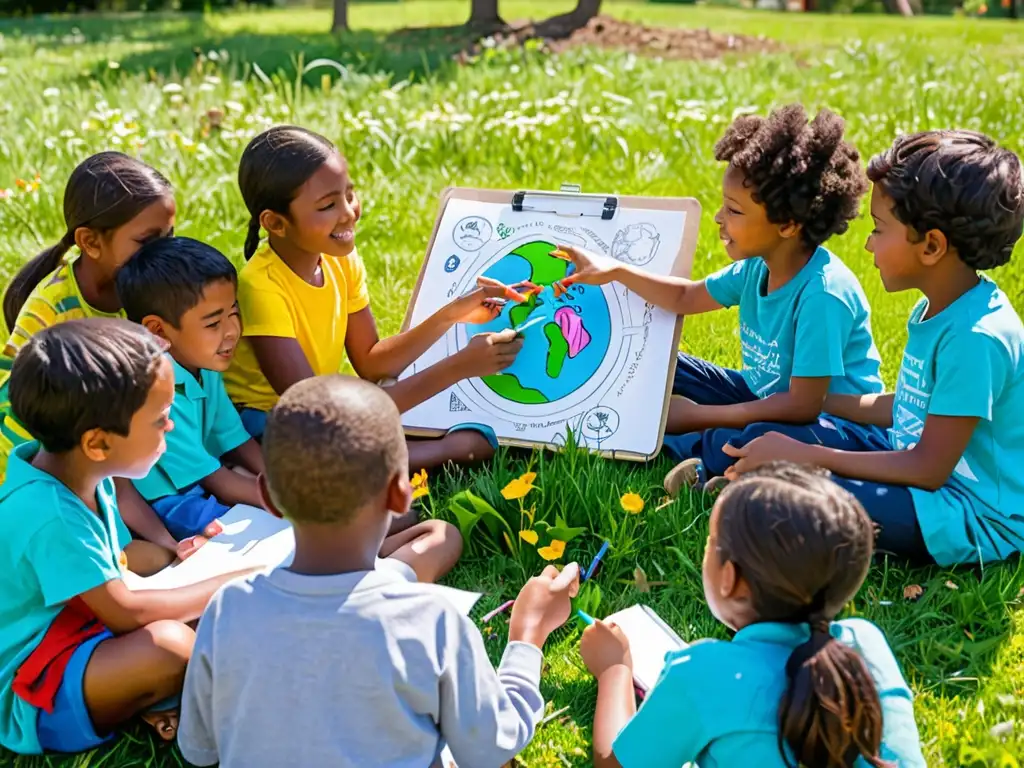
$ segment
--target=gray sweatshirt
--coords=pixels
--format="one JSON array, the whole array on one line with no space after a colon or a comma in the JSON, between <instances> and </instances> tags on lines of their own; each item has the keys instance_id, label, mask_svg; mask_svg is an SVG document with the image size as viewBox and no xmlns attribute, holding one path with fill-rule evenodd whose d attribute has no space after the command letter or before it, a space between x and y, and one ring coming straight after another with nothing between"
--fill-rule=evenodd
<instances>
[{"instance_id":1,"label":"gray sweatshirt","mask_svg":"<svg viewBox=\"0 0 1024 768\"><path fill-rule=\"evenodd\" d=\"M302 576L281 568L226 585L211 601L201 619L184 686L178 742L185 760L201 767L218 763L224 768L302 766L424 768L437 763L445 743L461 768L498 768L519 753L532 738L545 706L539 688L543 653L533 645L511 641L496 672L489 661L479 629L446 600L391 569L326 576Z\"/></svg>"}]
</instances>

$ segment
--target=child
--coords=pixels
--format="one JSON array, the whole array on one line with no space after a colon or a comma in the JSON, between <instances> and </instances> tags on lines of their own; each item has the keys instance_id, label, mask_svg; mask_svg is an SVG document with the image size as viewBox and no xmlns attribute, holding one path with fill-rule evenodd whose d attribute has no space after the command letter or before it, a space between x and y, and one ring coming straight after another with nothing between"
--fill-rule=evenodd
<instances>
[{"instance_id":1,"label":"child","mask_svg":"<svg viewBox=\"0 0 1024 768\"><path fill-rule=\"evenodd\" d=\"M295 126L277 126L254 138L243 153L239 170L240 189L251 218L245 245L246 264L239 274L239 301L245 326L236 357L224 378L228 393L240 410L249 433L259 439L269 410L287 388L302 378L339 372L346 353L358 376L376 382L396 378L457 322L486 322L501 310L490 300L506 295L507 287L494 283L461 297L415 328L391 338L380 341L369 304L365 268L355 249L355 227L362 213L343 157L326 138ZM403 412L462 379L492 374L511 365L523 342L510 331L477 336L462 352L387 388ZM498 446L492 431L479 424L457 426L441 439L410 443L410 463L417 468L435 468L449 461L467 462L489 458ZM268 231L268 246L260 248L260 227Z\"/></svg>"},{"instance_id":2,"label":"child","mask_svg":"<svg viewBox=\"0 0 1024 768\"><path fill-rule=\"evenodd\" d=\"M509 642L497 673L491 666L478 627L446 601L392 570L375 568L375 559L394 516L409 509L411 496L406 445L396 405L383 390L349 376L310 377L288 389L269 414L263 444L268 470L260 482L266 505L294 523L296 546L294 563L220 592L200 621L195 658L187 674L178 746L189 763L234 768L253 765L426 766L434 764L446 743L463 768L496 766L510 760L529 743L545 708L539 689L543 645L549 633L566 621L577 585L553 586L557 570L550 566L521 590L510 619ZM335 462L322 462L324 454L338 457Z\"/></svg>"},{"instance_id":3,"label":"child","mask_svg":"<svg viewBox=\"0 0 1024 768\"><path fill-rule=\"evenodd\" d=\"M130 592L122 579L123 570L148 543L131 541L120 519L110 476L144 477L162 451L174 389L173 371L157 339L141 328L115 319L72 320L38 332L23 346L14 363L10 379L10 398L16 418L40 441L20 444L12 454L0 495L0 746L24 754L86 751L108 740L114 728L141 712L166 740L175 736L176 715L167 699L180 691L195 635L185 622L195 621L216 589L233 576L213 579L183 589Z\"/></svg>"},{"instance_id":4,"label":"child","mask_svg":"<svg viewBox=\"0 0 1024 768\"><path fill-rule=\"evenodd\" d=\"M907 343L894 395L829 397L828 411L845 420L846 431L865 435L860 452L813 445L816 435L798 429L767 435L742 447L730 448L736 476L772 457L819 465L837 474L836 481L855 494L881 529L877 547L916 560L933 560L941 565L1001 560L1024 549L1024 419L1024 326L1006 295L988 278L978 272L1007 264L1024 227L1024 175L1019 158L983 135L967 131L932 131L903 137L871 161L867 174L874 184L870 208L876 227L866 243L887 291L919 290L925 295L910 314Z\"/></svg>"},{"instance_id":5,"label":"child","mask_svg":"<svg viewBox=\"0 0 1024 768\"><path fill-rule=\"evenodd\" d=\"M725 489L713 508L703 566L704 592L713 616L736 632L732 641L704 641L668 655L659 680L637 712L635 703L629 642L615 625L597 622L585 630L580 653L599 685L593 735L595 767L676 768L689 762L701 765L827 768L881 766L924 767L910 691L881 630L864 619L833 620L860 587L868 571L872 548L872 525L859 502L824 476L784 465L767 468Z\"/></svg>"},{"instance_id":6,"label":"child","mask_svg":"<svg viewBox=\"0 0 1024 768\"><path fill-rule=\"evenodd\" d=\"M8 456L15 445L33 439L11 414L7 386L12 361L20 348L38 331L68 320L89 317L124 317L114 284L114 276L122 264L145 242L171 234L175 217L175 203L170 183L158 172L142 162L118 152L102 152L88 158L73 170L64 192L63 206L66 231L59 241L24 265L11 282L4 295L3 310L10 337L0 356L0 478L2 482ZM126 523L142 537L182 556L192 550L193 541L180 548L127 480L116 479L118 501ZM72 247L77 245L77 254L65 257Z\"/></svg>"},{"instance_id":7,"label":"child","mask_svg":"<svg viewBox=\"0 0 1024 768\"><path fill-rule=\"evenodd\" d=\"M765 421L801 424L817 421L828 392L859 395L881 392L880 358L872 337L868 301L854 273L821 244L848 229L867 187L857 151L843 140L844 121L825 109L808 124L803 107L795 103L767 117L739 117L715 146L715 159L729 163L723 178L723 204L715 217L728 256L736 263L699 281L656 276L615 261L562 247L577 267L568 281L602 285L615 279L653 304L678 314L690 315L738 305L743 371L732 370L680 353L667 424L666 450L675 460L687 460L665 480L673 496L681 485L699 485L723 474L732 461L721 449L726 443L762 434ZM842 434L833 430L827 437L845 448Z\"/></svg>"},{"instance_id":8,"label":"child","mask_svg":"<svg viewBox=\"0 0 1024 768\"><path fill-rule=\"evenodd\" d=\"M216 248L186 237L162 238L146 245L119 270L116 287L127 317L167 342L175 380L175 394L171 417L176 429L167 436L167 449L147 476L134 482L140 493L150 503L173 536L180 539L199 534L215 535L219 526L210 529L210 525L236 504L261 505L255 478L265 468L259 445L248 435L224 388L220 373L228 368L242 331L236 299L236 270ZM249 472L246 477L225 467L223 459Z\"/></svg>"}]
</instances>

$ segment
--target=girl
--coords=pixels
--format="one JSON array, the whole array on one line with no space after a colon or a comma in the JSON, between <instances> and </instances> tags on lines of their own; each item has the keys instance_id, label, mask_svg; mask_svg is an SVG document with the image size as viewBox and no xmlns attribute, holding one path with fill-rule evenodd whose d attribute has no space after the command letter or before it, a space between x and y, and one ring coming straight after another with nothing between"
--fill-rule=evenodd
<instances>
[{"instance_id":1,"label":"girl","mask_svg":"<svg viewBox=\"0 0 1024 768\"><path fill-rule=\"evenodd\" d=\"M713 508L703 566L704 592L713 615L736 632L732 642L706 641L667 655L661 677L638 712L635 705L629 642L616 626L599 621L585 630L581 644L582 658L599 682L593 737L595 768L612 766L677 767L691 761L700 765L804 766L808 768L925 767L913 714L911 694L881 630L863 619L833 620L865 580L872 552L873 526L857 499L831 481L828 476L779 463L752 473L727 487Z\"/></svg>"},{"instance_id":2,"label":"girl","mask_svg":"<svg viewBox=\"0 0 1024 768\"><path fill-rule=\"evenodd\" d=\"M355 249L355 229L362 212L344 158L327 138L295 126L277 126L254 138L243 153L238 174L241 193L251 217L243 253L247 262L239 274L238 298L244 322L243 337L224 380L230 397L242 412L243 422L254 437L261 437L268 412L288 386L308 377L339 372L346 352L359 377L373 381L393 380L457 322L484 322L500 311L492 299L516 293L493 281L458 299L415 328L388 339L379 339L367 291L365 267ZM403 412L463 379L492 374L511 365L522 344L512 331L478 336L464 350L434 366L388 387L388 392ZM489 458L498 445L488 427L467 424L453 429L443 439L410 442L410 466L431 469L448 461L465 462ZM267 246L260 248L261 228L268 232Z\"/></svg>"},{"instance_id":3,"label":"girl","mask_svg":"<svg viewBox=\"0 0 1024 768\"><path fill-rule=\"evenodd\" d=\"M89 317L125 317L113 282L117 270L147 241L172 234L176 210L171 184L158 171L138 160L118 152L102 152L86 159L74 169L64 190L63 209L66 229L60 240L25 264L14 277L3 298L3 312L10 336L0 355L0 481L4 476L9 455L14 446L33 439L12 415L7 390L11 366L16 353L36 332L64 321ZM121 512L126 524L140 536L180 555L188 555L201 540L191 540L178 545L129 481L116 481Z\"/></svg>"}]
</instances>

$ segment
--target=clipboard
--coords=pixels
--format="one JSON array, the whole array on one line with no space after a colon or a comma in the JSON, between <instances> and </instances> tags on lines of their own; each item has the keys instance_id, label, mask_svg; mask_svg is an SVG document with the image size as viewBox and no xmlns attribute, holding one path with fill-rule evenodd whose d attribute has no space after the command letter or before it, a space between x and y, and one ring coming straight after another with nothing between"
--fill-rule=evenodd
<instances>
[{"instance_id":1,"label":"clipboard","mask_svg":"<svg viewBox=\"0 0 1024 768\"><path fill-rule=\"evenodd\" d=\"M513 215L526 217L531 213L554 214L570 222L585 219L614 220L619 211L636 209L684 213L686 218L682 238L669 275L688 278L691 274L698 235L701 207L697 199L689 197L650 197L584 193L578 184L562 184L558 191L532 190L517 191L447 186L441 193L437 213L421 266L401 328L402 333L409 329L428 267L448 205L454 200L508 205ZM678 346L683 327L683 316L677 316L672 337L677 340L670 353L663 393L663 406L655 448L649 454L615 449L586 448L591 452L607 458L639 462L646 462L656 458L663 444L671 393L676 370ZM500 445L528 450L540 447L556 451L562 447L555 443L521 439L498 435ZM403 426L407 435L413 437L437 438L446 434L444 430Z\"/></svg>"}]
</instances>

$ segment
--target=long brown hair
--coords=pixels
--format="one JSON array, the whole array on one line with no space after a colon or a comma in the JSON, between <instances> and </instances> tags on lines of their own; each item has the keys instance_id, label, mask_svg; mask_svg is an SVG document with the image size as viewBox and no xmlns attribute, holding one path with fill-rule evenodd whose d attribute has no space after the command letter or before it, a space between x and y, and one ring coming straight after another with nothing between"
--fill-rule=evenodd
<instances>
[{"instance_id":1,"label":"long brown hair","mask_svg":"<svg viewBox=\"0 0 1024 768\"><path fill-rule=\"evenodd\" d=\"M244 248L244 257L248 261L260 246L260 215L267 210L287 216L289 208L299 189L315 172L337 152L336 147L325 137L301 127L284 125L273 127L253 138L244 151L240 162L238 174L239 187L250 217Z\"/></svg>"},{"instance_id":2,"label":"long brown hair","mask_svg":"<svg viewBox=\"0 0 1024 768\"><path fill-rule=\"evenodd\" d=\"M791 765L790 750L797 764L809 768L847 768L860 758L876 768L889 765L879 758L882 735L881 702L873 680L860 653L831 636L830 623L861 586L869 568L874 536L873 525L861 505L850 493L833 483L826 473L812 471L786 464L773 464L750 473L728 487L720 499L717 539L722 562L730 561L750 587L752 604L761 621L810 624L810 638L794 649L786 665L787 689L779 706L779 748L787 765Z\"/></svg>"},{"instance_id":3,"label":"long brown hair","mask_svg":"<svg viewBox=\"0 0 1024 768\"><path fill-rule=\"evenodd\" d=\"M75 231L82 226L104 233L112 231L129 222L148 206L172 193L171 185L165 177L147 164L122 153L109 151L93 155L77 166L71 174L64 192L63 209L66 231L58 242L42 251L22 267L11 281L3 297L3 314L8 329L13 329L19 313L33 290L46 276L58 268L62 258L75 242Z\"/></svg>"}]
</instances>

